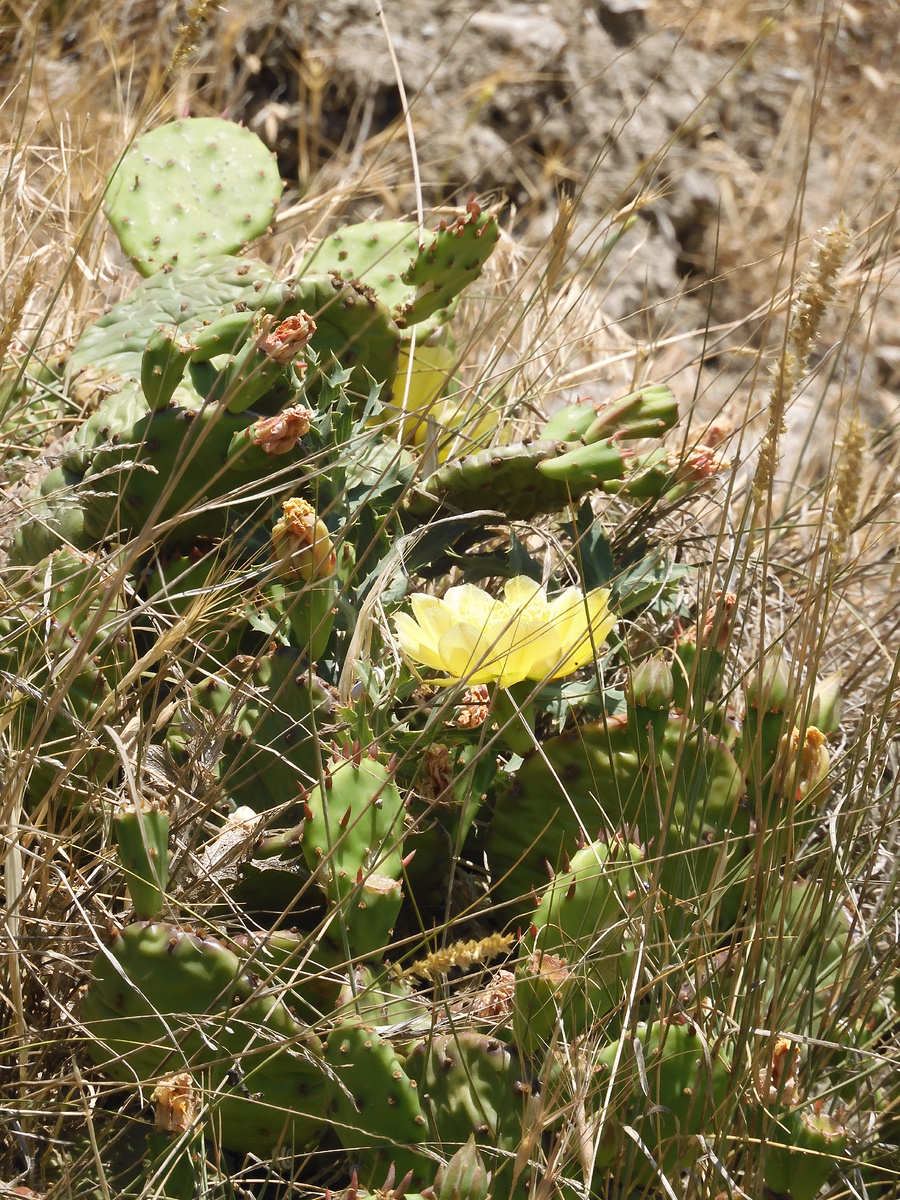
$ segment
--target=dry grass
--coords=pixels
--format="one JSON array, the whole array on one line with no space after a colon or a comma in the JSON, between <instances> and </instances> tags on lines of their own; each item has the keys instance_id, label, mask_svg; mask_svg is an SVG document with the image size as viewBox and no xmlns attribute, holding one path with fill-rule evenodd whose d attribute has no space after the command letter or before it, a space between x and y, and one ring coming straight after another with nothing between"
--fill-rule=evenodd
<instances>
[{"instance_id":1,"label":"dry grass","mask_svg":"<svg viewBox=\"0 0 900 1200\"><path fill-rule=\"evenodd\" d=\"M647 30L670 29L690 47L719 57L730 98L710 124L680 126L671 141L691 144L694 164L715 179L719 209L692 241L682 310L655 307L621 322L606 317L643 251L625 217L652 208L658 184L649 172L592 218L589 237L560 183L581 178L571 145L516 161L528 200L513 215L481 288L460 314L461 383L522 430L576 395L611 396L648 382L670 382L686 415L670 444L685 451L720 436L733 468L712 490L650 513L610 500L599 514L622 545L644 539L697 568L676 602L628 631L635 655L707 609L721 592L737 592L740 607L724 671L734 705L772 647L787 648L809 702L816 677L841 672L845 698L842 725L832 744L832 798L816 819L797 824L794 863L852 908L873 952L849 983L873 1010L896 984L900 965L897 645L900 305L895 170L900 141L896 104L900 10L896 3L651 2L647 8ZM189 108L195 116L237 111L297 165L284 205L261 251L274 267L297 262L304 244L358 213L406 214L416 205L403 119L380 112L384 96L336 73L340 49L315 42L299 57L278 47L294 6L274 0L247 13L239 6L72 2L7 5L0 15L0 229L0 349L4 381L61 358L87 325L136 284L100 214L106 175L134 135ZM116 1143L125 1159L140 1106L93 1069L79 1040L78 1005L93 955L126 903L108 837L82 815L25 805L16 751L43 750L11 703L0 717L6 762L0 802L4 905L0 941L0 1195L110 1196ZM157 640L142 683L118 717L119 765L92 797L106 812L140 784L140 749L172 714L152 688L182 671L182 632L197 640L221 621L222 598L201 598L178 629L152 608L145 619ZM29 487L50 468L58 441L81 423L90 402L75 390L35 427L27 402L13 401L0 446L4 531L14 527ZM160 763L155 786L175 798L179 900L196 919L228 903L226 875L211 892L195 860L222 831L207 778L171 778ZM791 320L814 238L843 212L857 233L823 303L823 320L774 405L771 374L784 367ZM842 1113L860 1148L898 1120L896 1029L843 1069ZM772 1035L784 1014L753 1008L753 956L720 982L715 1004L744 1051L748 1079L771 1067ZM299 1154L262 1189L260 1168L233 1169L240 1195L316 1195L339 1175ZM579 1180L592 1132L584 1123L593 1085L586 1081L571 1102L577 1136L553 1150L546 1170ZM759 1135L733 1096L712 1150L733 1169L753 1171L740 1145ZM865 1175L848 1163L833 1194L875 1197L900 1194L900 1168L888 1158ZM435 116L418 98L411 105L427 199L442 200L440 163L430 148ZM460 86L460 106L480 110L491 90L530 78L504 61L501 71ZM810 1084L826 1078L838 1018L806 1040ZM521 533L532 550L557 567L566 542L540 524ZM265 94L263 67L277 62L296 91L289 103ZM713 1196L726 1185L707 1162L692 1194ZM572 1079L589 1079L590 1046L570 1061ZM692 961L701 963L718 948L699 930ZM649 948L661 976L676 947ZM469 8L450 6L445 20L464 30ZM778 864L770 860L758 875L778 891ZM803 976L779 998L787 1009L809 980ZM642 118L639 102L619 133L625 139ZM339 138L331 109L350 113ZM204 1195L229 1194L221 1181ZM384 645L393 634L382 612ZM472 885L464 870L453 887Z\"/></svg>"}]
</instances>

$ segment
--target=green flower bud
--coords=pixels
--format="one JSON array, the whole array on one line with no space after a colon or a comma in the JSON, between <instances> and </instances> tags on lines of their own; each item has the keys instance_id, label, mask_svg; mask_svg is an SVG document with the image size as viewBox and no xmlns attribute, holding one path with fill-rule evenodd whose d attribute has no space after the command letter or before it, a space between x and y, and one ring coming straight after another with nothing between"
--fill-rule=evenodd
<instances>
[{"instance_id":1,"label":"green flower bud","mask_svg":"<svg viewBox=\"0 0 900 1200\"><path fill-rule=\"evenodd\" d=\"M482 1159L477 1150L474 1135L470 1135L468 1141L454 1154L445 1167L439 1169L435 1180L434 1191L437 1200L487 1200L489 1177Z\"/></svg>"},{"instance_id":2,"label":"green flower bud","mask_svg":"<svg viewBox=\"0 0 900 1200\"><path fill-rule=\"evenodd\" d=\"M842 704L840 674L836 673L816 683L809 715L809 723L827 736L837 731L840 724Z\"/></svg>"},{"instance_id":3,"label":"green flower bud","mask_svg":"<svg viewBox=\"0 0 900 1200\"><path fill-rule=\"evenodd\" d=\"M764 658L760 672L755 670L748 681L747 692L747 701L749 706L768 713L781 713L789 704L792 697L792 683L785 658L781 650L777 650Z\"/></svg>"},{"instance_id":4,"label":"green flower bud","mask_svg":"<svg viewBox=\"0 0 900 1200\"><path fill-rule=\"evenodd\" d=\"M661 654L656 654L643 662L631 672L631 688L634 704L651 711L668 711L672 703L674 695L674 678L672 668Z\"/></svg>"}]
</instances>

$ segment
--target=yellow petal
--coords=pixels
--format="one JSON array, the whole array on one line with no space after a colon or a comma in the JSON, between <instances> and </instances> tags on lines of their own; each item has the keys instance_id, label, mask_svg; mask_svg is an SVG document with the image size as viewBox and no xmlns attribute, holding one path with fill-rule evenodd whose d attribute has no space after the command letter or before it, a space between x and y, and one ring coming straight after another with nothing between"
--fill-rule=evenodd
<instances>
[{"instance_id":1,"label":"yellow petal","mask_svg":"<svg viewBox=\"0 0 900 1200\"><path fill-rule=\"evenodd\" d=\"M394 616L395 628L402 648L407 657L415 662L434 669L443 669L443 664L432 641L423 638L423 632L420 626L408 614L399 613Z\"/></svg>"},{"instance_id":2,"label":"yellow petal","mask_svg":"<svg viewBox=\"0 0 900 1200\"><path fill-rule=\"evenodd\" d=\"M490 619L493 610L497 608L497 601L486 591L470 584L466 584L449 588L445 595L445 603L460 618L471 623L481 630L485 627Z\"/></svg>"},{"instance_id":3,"label":"yellow petal","mask_svg":"<svg viewBox=\"0 0 900 1200\"><path fill-rule=\"evenodd\" d=\"M422 636L435 650L440 637L457 622L458 618L453 609L440 599L423 593L415 593L410 597L414 615L422 630Z\"/></svg>"},{"instance_id":4,"label":"yellow petal","mask_svg":"<svg viewBox=\"0 0 900 1200\"><path fill-rule=\"evenodd\" d=\"M546 594L538 582L527 576L518 576L507 580L504 586L504 593L507 605L516 610L523 610L527 607L529 615L533 612L545 612L547 608Z\"/></svg>"},{"instance_id":5,"label":"yellow petal","mask_svg":"<svg viewBox=\"0 0 900 1200\"><path fill-rule=\"evenodd\" d=\"M481 664L479 660L483 655L480 651L480 630L469 622L459 621L442 635L438 644L438 651L443 669L450 675L458 679L466 678L471 683L469 673L477 671Z\"/></svg>"}]
</instances>

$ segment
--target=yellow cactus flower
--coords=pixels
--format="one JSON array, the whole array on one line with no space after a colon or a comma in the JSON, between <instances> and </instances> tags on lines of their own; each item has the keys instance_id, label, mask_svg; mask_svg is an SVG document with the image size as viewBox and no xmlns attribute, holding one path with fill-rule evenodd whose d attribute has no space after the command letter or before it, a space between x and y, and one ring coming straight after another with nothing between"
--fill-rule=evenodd
<instances>
[{"instance_id":1,"label":"yellow cactus flower","mask_svg":"<svg viewBox=\"0 0 900 1200\"><path fill-rule=\"evenodd\" d=\"M414 616L402 613L394 617L397 635L407 658L444 674L433 683L448 685L463 679L469 685L496 683L505 688L525 680L543 681L562 677L589 663L616 623L608 609L609 590L600 587L585 594L572 586L548 602L545 589L532 579L520 576L507 581L502 600L471 584L450 588L443 599L417 592L410 597Z\"/></svg>"}]
</instances>

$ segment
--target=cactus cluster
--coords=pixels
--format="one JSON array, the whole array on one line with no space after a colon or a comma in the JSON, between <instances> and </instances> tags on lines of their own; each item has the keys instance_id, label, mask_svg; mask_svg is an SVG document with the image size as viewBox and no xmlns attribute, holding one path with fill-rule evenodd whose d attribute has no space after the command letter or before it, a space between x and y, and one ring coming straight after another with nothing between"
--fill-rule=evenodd
<instances>
[{"instance_id":1,"label":"cactus cluster","mask_svg":"<svg viewBox=\"0 0 900 1200\"><path fill-rule=\"evenodd\" d=\"M462 290L477 277L498 239L497 219L476 205L426 231L401 220L347 225L297 257L301 269L289 280L236 253L269 225L280 188L269 157L245 129L187 118L141 138L115 171L106 206L124 249L146 279L81 336L54 387L99 382L99 398L25 507L10 556L14 571L0 645L10 741L30 813L61 797L82 811L97 845L118 845L116 923L97 950L78 1013L95 1068L184 1118L185 1178L219 1153L293 1157L299 1169L357 1199L520 1200L543 1194L650 1195L730 1154L745 1179L809 1200L845 1152L833 1066L862 1040L860 1015L835 1003L864 968L865 940L829 882L792 869L795 832L827 795L835 696L823 684L811 702L787 656L775 654L735 687L726 653L738 601L726 595L690 629L628 671L627 596L614 577L637 567L599 542L592 504L677 500L693 476L659 441L679 418L668 386L645 386L609 402L575 402L549 418L530 441L503 439L497 412L477 413L442 390L457 369L451 324ZM759 966L753 1028L832 1047L817 1091L788 1081L785 1058L737 1049L734 1003L745 960ZM553 565L498 526L560 513ZM418 398L404 380L417 356L429 380ZM760 892L760 861L776 863L777 895ZM180 201L172 184L190 163L193 189ZM413 574L415 621L400 610ZM455 451L461 434L487 443Z\"/></svg>"}]
</instances>

